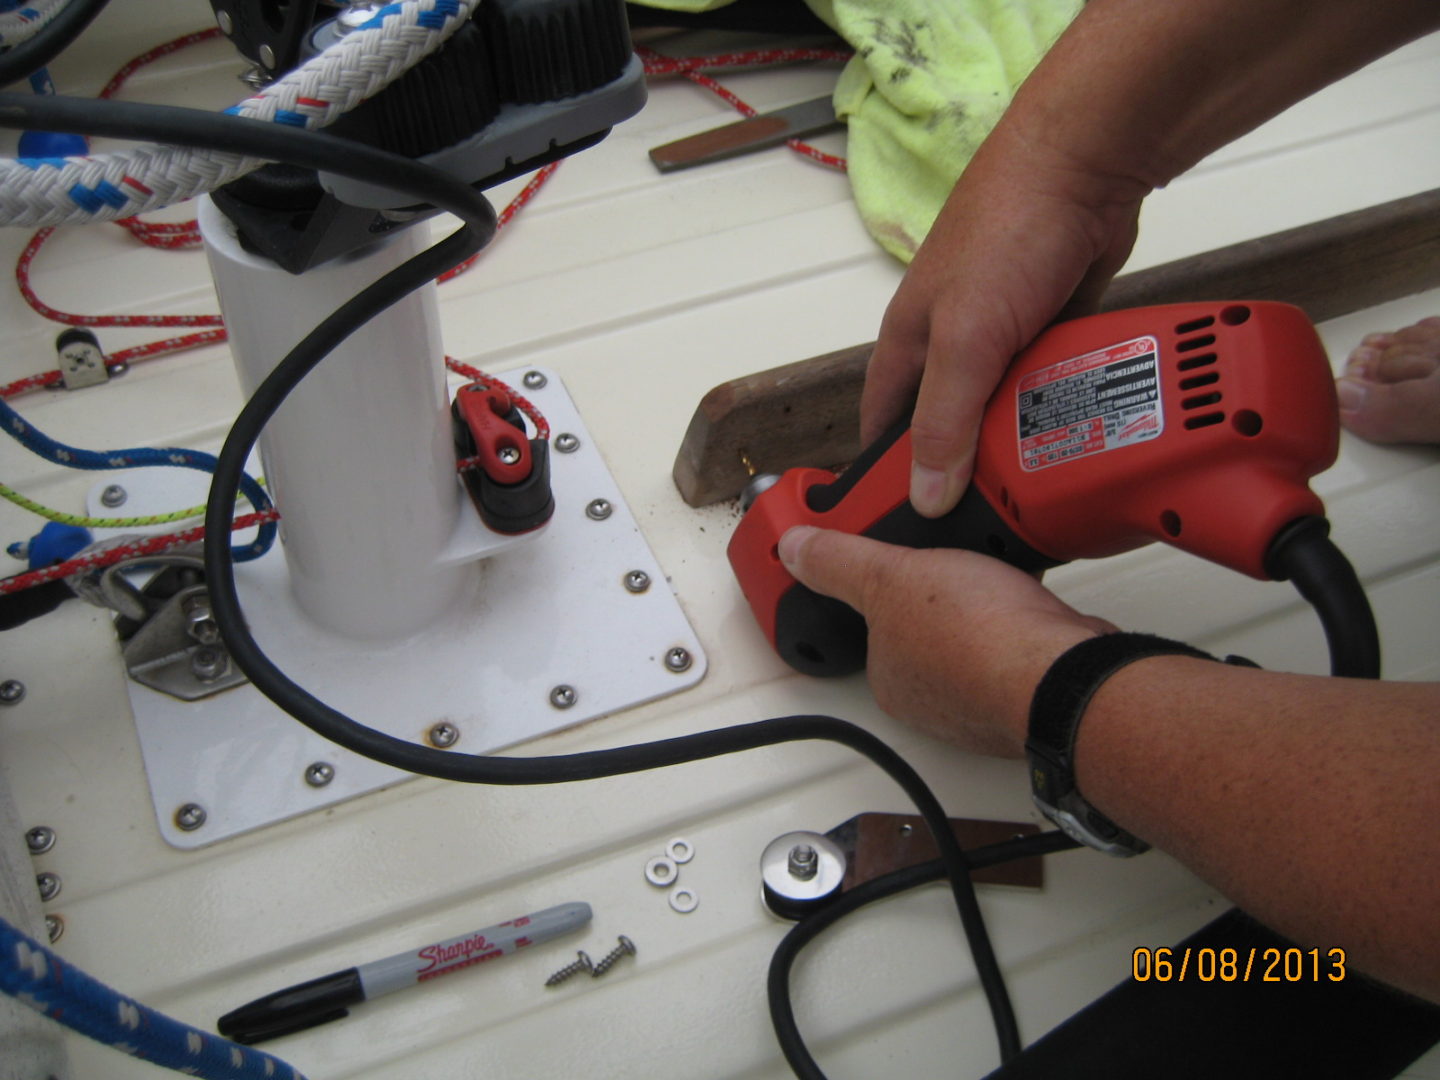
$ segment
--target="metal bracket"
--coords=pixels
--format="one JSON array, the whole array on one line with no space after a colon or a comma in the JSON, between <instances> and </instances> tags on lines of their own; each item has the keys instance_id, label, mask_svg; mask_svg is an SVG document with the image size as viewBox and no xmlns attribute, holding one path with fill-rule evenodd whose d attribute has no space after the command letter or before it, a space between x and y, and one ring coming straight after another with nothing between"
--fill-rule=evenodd
<instances>
[{"instance_id":1,"label":"metal bracket","mask_svg":"<svg viewBox=\"0 0 1440 1080\"><path fill-rule=\"evenodd\" d=\"M247 677L232 664L210 612L207 589L204 584L196 584L181 590L164 602L123 645L122 653L129 675L138 682L184 701L195 701L248 682Z\"/></svg>"},{"instance_id":2,"label":"metal bracket","mask_svg":"<svg viewBox=\"0 0 1440 1080\"><path fill-rule=\"evenodd\" d=\"M763 893L767 907L782 918L797 919L837 899L847 891L886 874L938 858L938 850L922 816L869 812L859 814L825 833L795 832L784 834L768 844L761 858ZM1041 831L1034 823L952 818L949 825L963 848L976 848ZM1044 860L1036 856L973 870L972 878L976 883L999 884L1039 889L1044 883Z\"/></svg>"}]
</instances>

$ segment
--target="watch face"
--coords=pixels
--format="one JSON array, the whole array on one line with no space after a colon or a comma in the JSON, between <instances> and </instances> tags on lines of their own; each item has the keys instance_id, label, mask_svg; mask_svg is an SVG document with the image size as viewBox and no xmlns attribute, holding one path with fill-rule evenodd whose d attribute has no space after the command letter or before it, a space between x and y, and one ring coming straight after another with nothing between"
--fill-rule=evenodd
<instances>
[{"instance_id":1,"label":"watch face","mask_svg":"<svg viewBox=\"0 0 1440 1080\"><path fill-rule=\"evenodd\" d=\"M1149 845L1115 826L1086 803L1073 789L1062 801L1061 808L1050 806L1037 795L1032 795L1036 806L1064 833L1077 842L1114 857L1130 857L1149 851ZM1086 819L1098 817L1113 829L1102 835L1089 825Z\"/></svg>"}]
</instances>

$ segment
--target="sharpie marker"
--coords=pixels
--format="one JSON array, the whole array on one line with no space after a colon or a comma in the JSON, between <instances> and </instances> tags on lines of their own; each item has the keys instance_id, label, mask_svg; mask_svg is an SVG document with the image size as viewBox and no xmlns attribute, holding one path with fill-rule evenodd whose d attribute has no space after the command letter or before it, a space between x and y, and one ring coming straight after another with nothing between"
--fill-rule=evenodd
<instances>
[{"instance_id":1,"label":"sharpie marker","mask_svg":"<svg viewBox=\"0 0 1440 1080\"><path fill-rule=\"evenodd\" d=\"M349 1006L447 974L487 962L578 929L590 921L593 913L587 903L575 902L556 906L474 932L328 975L266 995L224 1015L216 1022L219 1033L237 1042L251 1044L304 1030L348 1015Z\"/></svg>"}]
</instances>

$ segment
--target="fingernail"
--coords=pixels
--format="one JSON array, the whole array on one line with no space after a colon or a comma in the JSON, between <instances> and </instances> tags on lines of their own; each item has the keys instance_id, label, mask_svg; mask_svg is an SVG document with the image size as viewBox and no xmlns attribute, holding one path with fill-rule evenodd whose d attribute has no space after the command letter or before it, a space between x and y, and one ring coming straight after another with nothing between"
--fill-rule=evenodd
<instances>
[{"instance_id":1,"label":"fingernail","mask_svg":"<svg viewBox=\"0 0 1440 1080\"><path fill-rule=\"evenodd\" d=\"M799 556L800 550L812 535L818 531L814 526L793 526L782 535L777 547L777 551L782 564L789 568L795 563Z\"/></svg>"},{"instance_id":2,"label":"fingernail","mask_svg":"<svg viewBox=\"0 0 1440 1080\"><path fill-rule=\"evenodd\" d=\"M1369 391L1368 385L1358 379L1342 378L1336 384L1340 412L1354 412L1363 407Z\"/></svg>"},{"instance_id":3,"label":"fingernail","mask_svg":"<svg viewBox=\"0 0 1440 1080\"><path fill-rule=\"evenodd\" d=\"M918 464L912 466L910 499L914 507L923 515L932 516L944 511L947 492L948 478L946 473Z\"/></svg>"}]
</instances>

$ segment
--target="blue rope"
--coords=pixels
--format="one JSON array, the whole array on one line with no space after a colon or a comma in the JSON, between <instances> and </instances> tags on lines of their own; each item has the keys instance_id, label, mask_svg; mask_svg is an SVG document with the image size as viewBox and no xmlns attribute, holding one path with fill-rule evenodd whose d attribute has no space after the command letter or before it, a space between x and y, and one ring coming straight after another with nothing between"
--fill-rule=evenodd
<instances>
[{"instance_id":1,"label":"blue rope","mask_svg":"<svg viewBox=\"0 0 1440 1080\"><path fill-rule=\"evenodd\" d=\"M0 427L28 449L47 460L71 468L86 470L107 470L151 466L183 467L213 473L216 465L215 456L199 451L176 448L139 448L105 451L92 451L69 446L52 439L36 429L0 398ZM265 554L273 544L277 531L276 522L270 521L262 524L251 544L233 547L232 558L237 562L253 560ZM267 494L256 480L244 473L239 488L257 512L268 510L273 505Z\"/></svg>"},{"instance_id":2,"label":"blue rope","mask_svg":"<svg viewBox=\"0 0 1440 1080\"><path fill-rule=\"evenodd\" d=\"M276 1057L183 1023L129 999L64 960L0 918L0 989L38 1012L94 1040L151 1063L210 1080L306 1080L300 1072Z\"/></svg>"}]
</instances>

